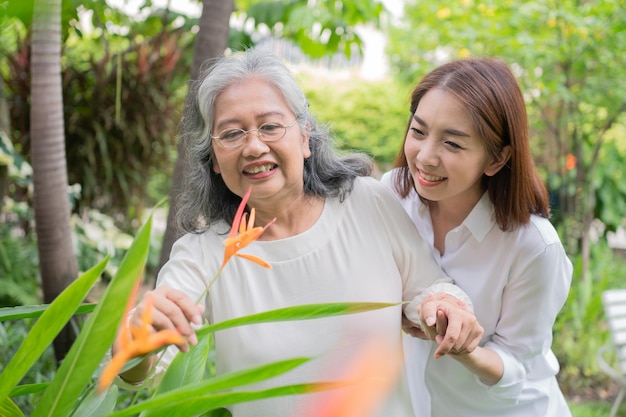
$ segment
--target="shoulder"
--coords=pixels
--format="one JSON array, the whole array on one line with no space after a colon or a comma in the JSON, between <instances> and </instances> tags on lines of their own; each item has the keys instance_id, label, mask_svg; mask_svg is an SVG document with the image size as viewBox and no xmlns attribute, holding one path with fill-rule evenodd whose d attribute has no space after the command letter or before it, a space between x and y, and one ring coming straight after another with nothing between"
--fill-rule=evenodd
<instances>
[{"instance_id":1,"label":"shoulder","mask_svg":"<svg viewBox=\"0 0 626 417\"><path fill-rule=\"evenodd\" d=\"M172 252L177 251L193 252L195 251L199 252L201 247L216 244L222 245L224 240L227 236L229 231L229 226L226 222L220 221L218 224L214 225L203 231L192 233L187 233L176 240L172 248Z\"/></svg>"},{"instance_id":2,"label":"shoulder","mask_svg":"<svg viewBox=\"0 0 626 417\"><path fill-rule=\"evenodd\" d=\"M380 227L384 227L389 230L408 236L411 231L416 230L415 225L404 207L405 201L401 201L391 188L385 185L378 180L372 177L359 177L355 182L353 191L350 198L350 210L357 216L362 217L367 216L370 221L375 221ZM411 203L406 201L407 204Z\"/></svg>"},{"instance_id":3,"label":"shoulder","mask_svg":"<svg viewBox=\"0 0 626 417\"><path fill-rule=\"evenodd\" d=\"M554 244L561 244L560 238L556 230L550 221L551 220L535 215L531 215L530 221L526 228L526 232L537 240L537 242L542 242L546 246Z\"/></svg>"},{"instance_id":4,"label":"shoulder","mask_svg":"<svg viewBox=\"0 0 626 417\"><path fill-rule=\"evenodd\" d=\"M380 181L372 177L356 177L352 193L356 199L361 200L379 201L387 203L390 199L393 206L398 204L397 198L389 186L385 185Z\"/></svg>"},{"instance_id":5,"label":"shoulder","mask_svg":"<svg viewBox=\"0 0 626 417\"><path fill-rule=\"evenodd\" d=\"M514 247L517 260L525 259L528 262L537 262L542 259L549 263L557 263L559 259L565 261L567 257L559 236L555 228L548 219L535 215L531 215L530 223L522 226L511 232L502 232L512 238L509 242L511 247Z\"/></svg>"}]
</instances>

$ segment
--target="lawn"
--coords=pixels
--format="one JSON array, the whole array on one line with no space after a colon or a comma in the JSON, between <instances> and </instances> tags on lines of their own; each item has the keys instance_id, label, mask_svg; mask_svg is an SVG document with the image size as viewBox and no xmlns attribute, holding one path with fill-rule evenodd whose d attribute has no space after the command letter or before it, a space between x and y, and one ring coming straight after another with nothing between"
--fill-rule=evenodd
<instances>
[{"instance_id":1,"label":"lawn","mask_svg":"<svg viewBox=\"0 0 626 417\"><path fill-rule=\"evenodd\" d=\"M569 404L573 417L605 417L609 416L612 404L612 402L596 402L574 403ZM626 400L620 407L615 417L626 417Z\"/></svg>"}]
</instances>

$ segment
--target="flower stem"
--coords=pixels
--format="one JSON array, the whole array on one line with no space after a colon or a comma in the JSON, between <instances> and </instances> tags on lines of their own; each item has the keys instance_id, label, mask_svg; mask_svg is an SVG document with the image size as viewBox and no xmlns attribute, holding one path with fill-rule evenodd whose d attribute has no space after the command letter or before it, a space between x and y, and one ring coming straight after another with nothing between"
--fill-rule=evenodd
<instances>
[{"instance_id":1,"label":"flower stem","mask_svg":"<svg viewBox=\"0 0 626 417\"><path fill-rule=\"evenodd\" d=\"M207 294L209 290L217 279L221 273L224 267L220 267L216 273L214 275L208 284L209 285L205 285L205 289L196 301L195 304L199 304L201 301Z\"/></svg>"}]
</instances>

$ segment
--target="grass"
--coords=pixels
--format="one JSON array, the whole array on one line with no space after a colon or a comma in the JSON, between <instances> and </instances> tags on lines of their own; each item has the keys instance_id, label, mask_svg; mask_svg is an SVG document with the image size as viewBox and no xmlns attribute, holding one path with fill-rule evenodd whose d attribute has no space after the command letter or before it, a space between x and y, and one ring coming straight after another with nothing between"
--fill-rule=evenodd
<instances>
[{"instance_id":1,"label":"grass","mask_svg":"<svg viewBox=\"0 0 626 417\"><path fill-rule=\"evenodd\" d=\"M570 403L570 408L573 417L608 417L612 406L612 402L585 402L583 403ZM626 417L626 400L620 407L615 417Z\"/></svg>"}]
</instances>

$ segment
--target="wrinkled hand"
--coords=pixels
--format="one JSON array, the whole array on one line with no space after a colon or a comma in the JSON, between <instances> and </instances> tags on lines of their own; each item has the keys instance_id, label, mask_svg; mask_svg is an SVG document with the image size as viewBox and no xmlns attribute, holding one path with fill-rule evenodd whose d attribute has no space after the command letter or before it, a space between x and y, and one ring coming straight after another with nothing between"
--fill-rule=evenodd
<instances>
[{"instance_id":1,"label":"wrinkled hand","mask_svg":"<svg viewBox=\"0 0 626 417\"><path fill-rule=\"evenodd\" d=\"M165 329L171 329L175 330L183 336L189 343L193 345L197 344L197 338L194 330L191 324L201 325L204 307L196 304L189 296L182 292L169 287L165 285L163 285L149 292L153 297L152 327L157 331ZM145 297L135 308L130 318L131 323L139 325L145 305ZM189 348L186 344L176 346L183 352L188 352Z\"/></svg>"},{"instance_id":2,"label":"wrinkled hand","mask_svg":"<svg viewBox=\"0 0 626 417\"><path fill-rule=\"evenodd\" d=\"M436 359L445 355L465 355L474 351L479 344L484 333L484 330L474 315L462 301L451 295L442 293L443 294L430 294L424 299L418 309L422 321L427 326L424 330L430 339L435 341L438 345L434 355Z\"/></svg>"}]
</instances>

